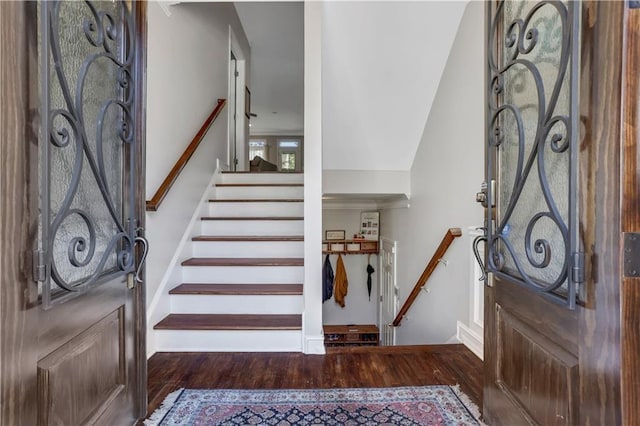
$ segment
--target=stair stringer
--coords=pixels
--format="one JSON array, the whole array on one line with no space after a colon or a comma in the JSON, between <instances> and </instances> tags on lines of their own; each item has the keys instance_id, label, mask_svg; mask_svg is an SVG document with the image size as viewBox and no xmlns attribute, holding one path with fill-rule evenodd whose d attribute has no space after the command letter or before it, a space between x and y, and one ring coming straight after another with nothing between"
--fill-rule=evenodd
<instances>
[{"instance_id":1,"label":"stair stringer","mask_svg":"<svg viewBox=\"0 0 640 426\"><path fill-rule=\"evenodd\" d=\"M207 215L209 207L209 199L215 197L215 193L212 189L218 180L222 170L220 167L220 159L215 162L217 166L190 220L167 269L156 292L147 306L147 334L146 338L147 354L147 358L153 355L158 349L157 338L159 332L152 327L170 313L170 299L169 290L180 283L182 279L181 263L192 256L192 247L193 243L192 239L195 235L200 223L200 218ZM149 249L153 250L153 246Z\"/></svg>"}]
</instances>

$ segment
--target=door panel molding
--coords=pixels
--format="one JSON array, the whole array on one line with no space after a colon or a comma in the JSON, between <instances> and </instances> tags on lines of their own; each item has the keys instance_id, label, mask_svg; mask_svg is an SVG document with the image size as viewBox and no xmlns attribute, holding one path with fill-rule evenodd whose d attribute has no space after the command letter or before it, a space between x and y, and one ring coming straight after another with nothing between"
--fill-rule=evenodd
<instances>
[{"instance_id":1,"label":"door panel molding","mask_svg":"<svg viewBox=\"0 0 640 426\"><path fill-rule=\"evenodd\" d=\"M578 358L540 333L534 328L521 321L497 304L497 338L498 344L497 365L497 385L532 421L543 425L554 424L575 424L579 398L578 389Z\"/></svg>"},{"instance_id":2,"label":"door panel molding","mask_svg":"<svg viewBox=\"0 0 640 426\"><path fill-rule=\"evenodd\" d=\"M37 363L39 396L39 424L93 424L125 389L126 377L124 326L124 309L120 307L68 342L43 358Z\"/></svg>"},{"instance_id":3,"label":"door panel molding","mask_svg":"<svg viewBox=\"0 0 640 426\"><path fill-rule=\"evenodd\" d=\"M536 296L528 298L527 303L513 303L519 300L522 290L515 284L500 278L495 278L495 285L499 285L501 290L496 297L496 304L503 307L519 320L528 324L548 339L565 348L571 353L577 354L579 350L579 337L577 333L579 316L574 311L568 311L562 306L554 303L550 304L544 297Z\"/></svg>"}]
</instances>

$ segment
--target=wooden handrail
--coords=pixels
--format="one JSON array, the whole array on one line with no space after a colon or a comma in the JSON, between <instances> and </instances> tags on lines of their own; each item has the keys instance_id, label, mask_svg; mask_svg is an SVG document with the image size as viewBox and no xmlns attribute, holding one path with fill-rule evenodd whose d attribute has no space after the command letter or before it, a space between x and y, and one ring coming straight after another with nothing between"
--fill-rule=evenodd
<instances>
[{"instance_id":1,"label":"wooden handrail","mask_svg":"<svg viewBox=\"0 0 640 426\"><path fill-rule=\"evenodd\" d=\"M226 99L218 99L217 103L213 111L205 121L191 142L177 161L151 199L146 201L146 211L156 211L181 172L184 168L189 160L193 155L209 129L226 104Z\"/></svg>"},{"instance_id":2,"label":"wooden handrail","mask_svg":"<svg viewBox=\"0 0 640 426\"><path fill-rule=\"evenodd\" d=\"M462 233L460 228L452 228L448 229L439 246L416 283L412 291L392 323L395 327L399 326L403 318L419 294L420 291L427 281L444 255L455 238L460 237Z\"/></svg>"}]
</instances>

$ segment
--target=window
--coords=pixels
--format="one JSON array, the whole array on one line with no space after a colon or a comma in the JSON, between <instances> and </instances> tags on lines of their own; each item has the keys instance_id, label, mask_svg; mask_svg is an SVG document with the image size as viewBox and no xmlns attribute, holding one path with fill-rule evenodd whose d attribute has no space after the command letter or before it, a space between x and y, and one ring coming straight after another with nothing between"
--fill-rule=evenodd
<instances>
[{"instance_id":1,"label":"window","mask_svg":"<svg viewBox=\"0 0 640 426\"><path fill-rule=\"evenodd\" d=\"M284 171L295 171L296 169L296 153L292 152L285 152L281 153L281 170Z\"/></svg>"},{"instance_id":2,"label":"window","mask_svg":"<svg viewBox=\"0 0 640 426\"><path fill-rule=\"evenodd\" d=\"M267 154L267 147L266 140L262 139L250 139L249 144L249 160L254 159L257 155L266 160Z\"/></svg>"},{"instance_id":3,"label":"window","mask_svg":"<svg viewBox=\"0 0 640 426\"><path fill-rule=\"evenodd\" d=\"M300 142L296 140L283 140L279 141L279 147L282 148L291 148L296 149L300 146L299 145Z\"/></svg>"},{"instance_id":4,"label":"window","mask_svg":"<svg viewBox=\"0 0 640 426\"><path fill-rule=\"evenodd\" d=\"M301 156L300 150L301 142L299 139L278 139L278 147L279 167L281 171L285 171L294 172L299 170L300 164L299 164Z\"/></svg>"}]
</instances>

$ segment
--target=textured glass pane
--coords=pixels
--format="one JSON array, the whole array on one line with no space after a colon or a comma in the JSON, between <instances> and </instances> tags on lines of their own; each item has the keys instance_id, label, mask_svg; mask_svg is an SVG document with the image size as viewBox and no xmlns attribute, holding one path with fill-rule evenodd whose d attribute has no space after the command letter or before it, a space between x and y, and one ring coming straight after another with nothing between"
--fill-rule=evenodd
<instances>
[{"instance_id":1,"label":"textured glass pane","mask_svg":"<svg viewBox=\"0 0 640 426\"><path fill-rule=\"evenodd\" d=\"M53 134L46 143L49 157L49 175L48 179L50 215L49 241L52 265L52 287L57 283L75 285L105 271L117 268L117 249L123 241L116 235L122 230L123 214L122 166L124 145L120 134L123 118L123 109L117 104L123 97L123 89L118 79L122 77L118 65L111 59L122 57L122 31L120 23L120 4L112 1L93 2L94 10L85 2L66 1L61 3L56 12L54 8L49 50L50 72L48 85L51 130Z\"/></svg>"},{"instance_id":2,"label":"textured glass pane","mask_svg":"<svg viewBox=\"0 0 640 426\"><path fill-rule=\"evenodd\" d=\"M568 31L567 23L561 19L561 14L555 6L534 1L508 1L504 3L503 35L504 47L502 61L503 94L502 105L512 106L500 114L501 134L499 169L499 218L498 231L502 231L503 243L499 246L504 259L504 270L517 277L526 276L544 285L563 282L567 257L567 233L569 182L569 150L565 149L569 136L565 120L570 114L569 68L561 63L562 55L569 55L568 49L563 49L563 30ZM559 77L559 69L567 71ZM552 130L545 132L545 125Z\"/></svg>"}]
</instances>

